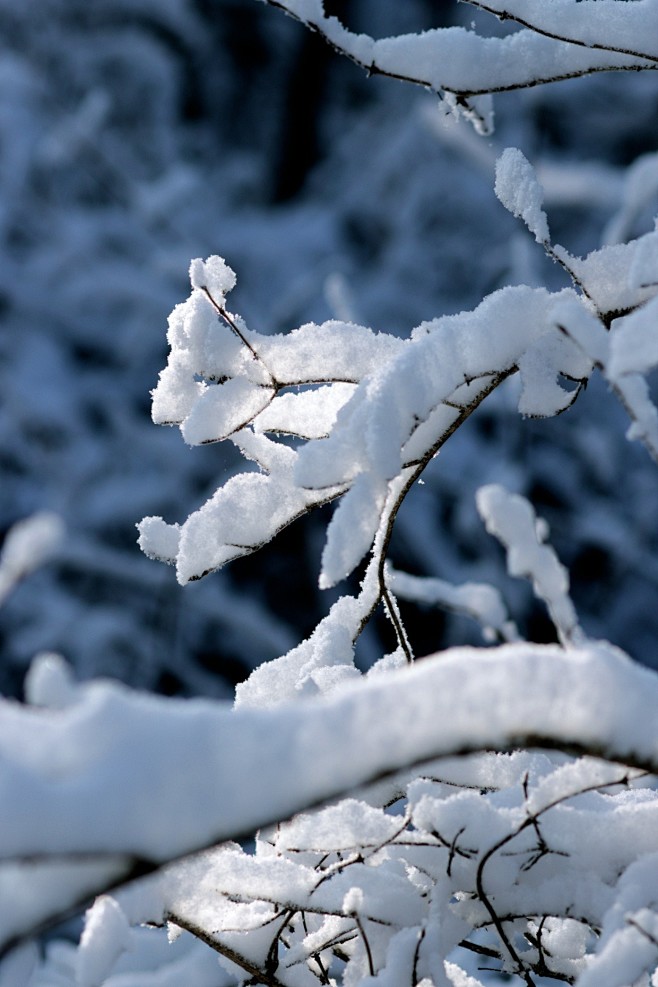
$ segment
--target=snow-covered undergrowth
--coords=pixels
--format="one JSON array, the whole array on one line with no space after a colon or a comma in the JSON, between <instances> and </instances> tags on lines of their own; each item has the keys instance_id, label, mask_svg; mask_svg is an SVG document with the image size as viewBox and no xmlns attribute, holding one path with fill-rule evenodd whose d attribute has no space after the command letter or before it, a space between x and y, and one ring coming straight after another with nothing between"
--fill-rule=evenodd
<instances>
[{"instance_id":1,"label":"snow-covered undergrowth","mask_svg":"<svg viewBox=\"0 0 658 987\"><path fill-rule=\"evenodd\" d=\"M610 643L591 639L572 601L567 570L550 544L548 526L526 498L496 482L482 486L475 497L483 528L503 544L509 576L526 580L548 615L557 644L525 642L497 587L406 572L388 561L399 510L457 431L513 379L518 416L538 420L572 415L591 377L606 380L600 414L620 405L629 419L628 436L658 460L658 418L648 378L658 363L658 231L621 237L654 180L650 168L638 168L615 218L616 241L580 257L553 239L542 182L521 150L508 146L495 163L495 195L563 273L566 286L518 284L492 291L471 309L422 321L406 339L341 317L268 336L227 307L237 276L220 256L191 261L191 295L169 317L169 361L152 396L155 423L178 426L189 446L229 442L244 463L182 524L151 515L140 523L140 546L149 557L174 565L180 584L193 582L261 548L298 517L335 501L322 552L320 587L333 590L357 572L359 591L341 595L305 642L257 668L237 687L235 703L157 698L102 680L82 684L55 653L38 656L28 673L25 704L0 701L0 984L127 987L336 984L426 987L473 987L503 974L533 987L550 979L593 987L658 983L658 678ZM334 46L371 70L430 87L481 131L491 126L491 93L609 69L653 70L657 0L556 0L549 15L541 2L473 5L523 21L520 29L498 39L459 27L375 42L325 17L320 0L269 0L325 35ZM458 610L476 622L489 646L418 655L399 599ZM5 595L47 557L62 534L51 516L11 531L0 565L0 586ZM363 673L355 659L355 645L378 611L385 613L396 643ZM59 935L40 954L32 940L93 900L78 945Z\"/></svg>"}]
</instances>

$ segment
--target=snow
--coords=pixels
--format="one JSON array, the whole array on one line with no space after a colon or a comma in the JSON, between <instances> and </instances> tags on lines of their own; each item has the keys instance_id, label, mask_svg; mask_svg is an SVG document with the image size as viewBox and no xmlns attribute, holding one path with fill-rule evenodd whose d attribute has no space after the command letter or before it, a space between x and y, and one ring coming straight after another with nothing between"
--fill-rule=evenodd
<instances>
[{"instance_id":1,"label":"snow","mask_svg":"<svg viewBox=\"0 0 658 987\"><path fill-rule=\"evenodd\" d=\"M651 256L646 251L651 251L655 244L655 233L649 233L644 236L634 240L629 243L606 246L594 251L582 258L573 257L561 248L556 248L555 252L564 256L569 267L580 280L599 313L612 313L616 315L633 308L647 300L655 293L652 287L640 283L635 272L642 257Z\"/></svg>"},{"instance_id":2,"label":"snow","mask_svg":"<svg viewBox=\"0 0 658 987\"><path fill-rule=\"evenodd\" d=\"M159 517L145 517L137 526L140 533L138 543L143 552L149 557L170 563L174 562L178 553L180 536L180 526L176 524L168 525Z\"/></svg>"},{"instance_id":3,"label":"snow","mask_svg":"<svg viewBox=\"0 0 658 987\"><path fill-rule=\"evenodd\" d=\"M336 675L344 681L360 675L354 666L354 642L366 608L376 600L374 585L364 584L361 597L355 598L343 596L333 604L328 615L318 624L308 639L284 655L256 668L247 679L236 687L235 707L258 707L279 705L298 698L302 695L312 695L332 690L336 683ZM327 680L328 670L332 676Z\"/></svg>"},{"instance_id":4,"label":"snow","mask_svg":"<svg viewBox=\"0 0 658 987\"><path fill-rule=\"evenodd\" d=\"M367 474L361 474L355 481L348 492L341 500L328 527L325 546L322 557L322 567L320 577L320 588L329 588L351 573L371 547L378 529L380 517L386 500L387 484L378 479Z\"/></svg>"},{"instance_id":5,"label":"snow","mask_svg":"<svg viewBox=\"0 0 658 987\"><path fill-rule=\"evenodd\" d=\"M172 946L158 929L132 929L132 949L118 959L111 972L103 982L103 987L178 987L182 984L192 984L196 987L226 987L233 982L222 970L218 962L218 957L202 943L186 933ZM77 952L71 943L57 941L48 946L45 962L26 987L78 987L76 974ZM6 987L20 987L15 980Z\"/></svg>"},{"instance_id":6,"label":"snow","mask_svg":"<svg viewBox=\"0 0 658 987\"><path fill-rule=\"evenodd\" d=\"M383 845L399 831L400 820L387 814L383 810L354 799L344 799L336 806L330 806L315 813L298 815L276 834L275 845L281 852L322 851L323 846L330 845L337 851L356 851L360 848Z\"/></svg>"},{"instance_id":7,"label":"snow","mask_svg":"<svg viewBox=\"0 0 658 987\"><path fill-rule=\"evenodd\" d=\"M77 956L77 982L80 987L102 987L110 970L123 951L130 948L132 938L129 924L118 903L110 896L99 896L85 916L85 927L81 938Z\"/></svg>"},{"instance_id":8,"label":"snow","mask_svg":"<svg viewBox=\"0 0 658 987\"><path fill-rule=\"evenodd\" d=\"M208 258L205 262L199 258L193 259L190 264L190 281L193 288L201 289L207 289L218 305L224 307L226 295L234 288L236 281L236 275L221 257L215 255Z\"/></svg>"},{"instance_id":9,"label":"snow","mask_svg":"<svg viewBox=\"0 0 658 987\"><path fill-rule=\"evenodd\" d=\"M652 286L656 288L656 269L658 265L658 233L655 232L651 235L645 236L639 243L634 258L629 277L632 287L640 289Z\"/></svg>"},{"instance_id":10,"label":"snow","mask_svg":"<svg viewBox=\"0 0 658 987\"><path fill-rule=\"evenodd\" d=\"M190 516L181 528L177 559L177 577L182 584L215 570L231 560L254 551L273 538L276 533L315 504L326 502L341 491L308 492L293 486L289 468L269 475L258 473L247 473L234 476L221 487L208 502ZM267 511L262 510L262 504L267 504Z\"/></svg>"},{"instance_id":11,"label":"snow","mask_svg":"<svg viewBox=\"0 0 658 987\"><path fill-rule=\"evenodd\" d=\"M10 847L3 845L3 860L0 866L0 900L2 907L0 922L0 948L33 927L37 927L51 916L87 900L96 890L124 877L127 871L126 860L108 855L100 855L95 859L72 861L49 859L47 853L37 850L35 860L16 863L5 860ZM29 785L17 785L15 791L23 803L22 811L29 814L31 801Z\"/></svg>"},{"instance_id":12,"label":"snow","mask_svg":"<svg viewBox=\"0 0 658 987\"><path fill-rule=\"evenodd\" d=\"M75 702L77 690L74 676L71 668L61 655L54 653L43 653L38 655L33 659L24 684L26 702L32 705L56 708L63 708Z\"/></svg>"},{"instance_id":13,"label":"snow","mask_svg":"<svg viewBox=\"0 0 658 987\"><path fill-rule=\"evenodd\" d=\"M600 322L585 311L569 304L561 305L555 311L556 322L598 366L620 400L631 419L631 424L627 432L627 438L643 442L654 459L658 459L658 412L651 398L649 387L644 375L651 371L658 363L658 352L655 335L655 299L643 304L636 303L638 307L627 316L616 320L608 336Z\"/></svg>"},{"instance_id":14,"label":"snow","mask_svg":"<svg viewBox=\"0 0 658 987\"><path fill-rule=\"evenodd\" d=\"M308 444L301 450L297 470L298 483L320 487L344 481L366 466L384 478L391 479L400 470L400 451L418 425L440 404L450 398L466 380L507 370L517 362L524 350L547 334L550 308L570 293L547 294L543 290L519 287L503 289L490 295L475 311L435 320L433 324L423 324L404 348L380 370L366 377L338 416L332 435L327 440ZM574 347L562 349L559 369L564 372L580 371L582 364ZM541 406L547 416L555 412L550 404Z\"/></svg>"},{"instance_id":15,"label":"snow","mask_svg":"<svg viewBox=\"0 0 658 987\"><path fill-rule=\"evenodd\" d=\"M270 404L274 393L270 390L254 384L245 377L238 377L205 389L199 396L180 429L187 444L196 445L223 440L236 431L250 423L256 416Z\"/></svg>"},{"instance_id":16,"label":"snow","mask_svg":"<svg viewBox=\"0 0 658 987\"><path fill-rule=\"evenodd\" d=\"M491 650L456 649L340 689L327 697L280 705L273 709L229 709L226 704L155 699L101 681L79 686L73 704L59 710L38 710L39 730L34 730L34 710L4 703L0 720L0 794L7 809L0 820L0 843L5 854L47 852L159 854L161 859L262 828L253 854L232 842L170 866L153 880L98 900L91 910L76 961L80 984L112 983L122 950L133 947L133 923L171 921L213 930L211 935L257 966L266 960L273 903L308 913L313 923L327 921L321 916L359 916L385 978L408 961L435 891L452 904L442 924L445 950L457 944L469 926L482 922L482 905L472 893L479 857L463 848L511 845L487 864L483 876L497 910L561 915L570 910L595 925L605 913L603 946L592 966L613 987L626 946L628 914L651 933L654 916L647 907L655 894L654 863L658 858L655 791L641 787L641 772L602 761L526 752L435 761L440 754L514 747L527 735L534 745L588 746L616 762L635 762L658 769L656 721L643 713L658 700L657 678L608 646L591 644L570 650L522 643ZM88 881L119 873L126 863L119 855L94 872L93 863L62 863L61 880L44 884L3 864L5 891L21 887L21 909L0 912L0 941L52 905L46 889L57 889L61 906L76 870ZM315 812L303 811L389 772L401 772L395 785L402 790L410 779L405 817L349 797ZM560 962L567 973L584 971L583 936L568 918L548 926L546 939L560 944ZM292 945L285 963L304 963L309 949L340 930L313 924ZM528 817L535 816L551 852L536 867L525 867L538 846ZM654 956L643 945L632 961L640 972ZM561 853L569 857L569 875L556 868ZM325 861L329 846L337 857L318 871L315 860ZM403 770L424 761L424 777ZM290 817L272 830L262 827ZM356 952L352 971L362 968Z\"/></svg>"},{"instance_id":17,"label":"snow","mask_svg":"<svg viewBox=\"0 0 658 987\"><path fill-rule=\"evenodd\" d=\"M655 40L658 29L658 4L653 0L642 0L638 3L621 6L614 0L599 0L575 3L570 0L553 0L549 6L539 0L486 0L481 6L490 11L519 18L526 24L590 48L611 46L620 51L635 51L658 58L658 45Z\"/></svg>"},{"instance_id":18,"label":"snow","mask_svg":"<svg viewBox=\"0 0 658 987\"><path fill-rule=\"evenodd\" d=\"M52 558L64 540L64 526L60 517L52 513L43 511L14 524L5 537L0 556L0 602L4 599L18 581Z\"/></svg>"},{"instance_id":19,"label":"snow","mask_svg":"<svg viewBox=\"0 0 658 987\"><path fill-rule=\"evenodd\" d=\"M569 596L569 579L567 571L557 558L553 549L544 543L546 532L537 519L529 502L519 495L511 494L499 485L490 485L480 489L477 494L477 505L488 532L498 537L507 550L507 562L510 575L530 578L536 595L545 602L563 644L580 640L582 636L573 604Z\"/></svg>"},{"instance_id":20,"label":"snow","mask_svg":"<svg viewBox=\"0 0 658 987\"><path fill-rule=\"evenodd\" d=\"M510 619L500 591L494 587L486 584L468 583L453 585L445 581L430 577L419 577L391 569L388 574L389 585L395 595L405 599L436 605L468 614L480 623L487 640L498 634L502 640L513 640L516 632L513 624Z\"/></svg>"},{"instance_id":21,"label":"snow","mask_svg":"<svg viewBox=\"0 0 658 987\"><path fill-rule=\"evenodd\" d=\"M600 367L606 365L608 360L610 338L601 322L581 303L573 299L566 299L555 307L553 314L556 325L573 339L584 354Z\"/></svg>"},{"instance_id":22,"label":"snow","mask_svg":"<svg viewBox=\"0 0 658 987\"><path fill-rule=\"evenodd\" d=\"M13 950L0 962L0 987L31 987L34 982L33 976L39 964L39 949L35 942L27 942Z\"/></svg>"},{"instance_id":23,"label":"snow","mask_svg":"<svg viewBox=\"0 0 658 987\"><path fill-rule=\"evenodd\" d=\"M297 392L289 392L275 398L259 413L254 425L256 432L285 433L307 438L323 438L331 431L339 411L352 395L354 388L354 384L337 382L332 384Z\"/></svg>"},{"instance_id":24,"label":"snow","mask_svg":"<svg viewBox=\"0 0 658 987\"><path fill-rule=\"evenodd\" d=\"M403 476L405 461L418 462L448 434L459 409L478 402L495 375L518 371L522 382L518 411L529 417L549 417L568 409L576 395L559 384L561 376L584 382L592 371L592 344L599 363L602 352L596 329L588 330L586 310L577 309L574 291L553 292L521 286L492 293L475 310L421 324L407 342L355 325L331 321L321 326L307 325L285 336L266 337L250 332L242 345L226 326L211 326L194 290L186 306L177 308L172 326L183 326L171 335L170 376L162 376L154 397L155 418L168 420L175 409L184 436L192 445L231 437L248 458L255 458L265 473L234 476L178 529L152 518L140 529L142 546L151 556L176 560L179 581L185 583L255 550L310 507L345 494L328 530L320 587L331 587L351 573L373 544L392 480ZM541 206L542 194L531 167L519 151L509 148L499 160L496 191L504 204L525 221L539 242L548 242L548 227ZM604 312L612 303L610 293L621 268L629 273L635 263L637 244L605 248L581 260L556 247L551 250L573 269ZM645 397L627 380L624 402L635 410L635 431L651 444L657 427ZM297 453L261 440L258 453L247 426L258 433L291 434L307 438ZM211 365L229 376L218 384L198 381ZM626 273L624 290L630 299L642 298L647 289L633 289ZM170 391L181 382L178 368L183 368L184 405ZM326 382L315 389L279 393L284 388ZM223 363L225 343L231 338L230 360ZM268 502L265 514L256 506Z\"/></svg>"},{"instance_id":25,"label":"snow","mask_svg":"<svg viewBox=\"0 0 658 987\"><path fill-rule=\"evenodd\" d=\"M79 687L78 702L62 710L35 710L3 702L0 729L1 770L0 790L6 809L0 821L0 843L6 856L36 852L132 852L155 860L244 832L368 780L380 772L461 749L505 746L531 729L536 738L560 738L560 742L599 746L613 759L652 764L658 755L655 723L641 714L658 694L655 676L608 648L591 645L565 653L558 648L519 644L504 646L491 653L459 648L411 667L342 688L336 695L269 710L229 708L200 700L185 702L134 694L114 684L98 682ZM253 782L244 786L245 771Z\"/></svg>"},{"instance_id":26,"label":"snow","mask_svg":"<svg viewBox=\"0 0 658 987\"><path fill-rule=\"evenodd\" d=\"M312 323L306 324L284 335L275 335L258 338L258 349L264 361L271 370L275 378L283 385L296 385L319 381L337 381L356 382L403 348L405 342L387 333L376 333L372 329L350 323L330 320L320 325Z\"/></svg>"},{"instance_id":27,"label":"snow","mask_svg":"<svg viewBox=\"0 0 658 987\"><path fill-rule=\"evenodd\" d=\"M655 53L647 42L641 17L634 18L628 36L637 47L629 54L616 50L599 50L594 46L565 44L549 36L522 29L503 37L484 37L462 27L449 27L376 40L364 34L352 34L335 17L326 17L317 4L299 7L291 0L284 0L280 6L321 32L331 44L369 71L377 71L417 83L435 91L469 96L459 107L481 133L490 133L492 128L490 104L481 105L477 96L614 68L651 67ZM571 0L564 0L559 25L568 38L571 28L569 18L573 9ZM453 99L451 103L456 110L459 104Z\"/></svg>"},{"instance_id":28,"label":"snow","mask_svg":"<svg viewBox=\"0 0 658 987\"><path fill-rule=\"evenodd\" d=\"M632 374L615 381L615 386L620 398L632 420L627 433L627 439L643 441L655 459L658 455L658 411L650 396L648 384L642 376L637 374Z\"/></svg>"},{"instance_id":29,"label":"snow","mask_svg":"<svg viewBox=\"0 0 658 987\"><path fill-rule=\"evenodd\" d=\"M626 374L635 373L646 374L658 365L658 332L656 324L658 312L658 300L652 299L630 316L617 320L610 337L610 354L606 369L609 379L616 381Z\"/></svg>"},{"instance_id":30,"label":"snow","mask_svg":"<svg viewBox=\"0 0 658 987\"><path fill-rule=\"evenodd\" d=\"M550 236L546 214L541 207L543 202L543 191L538 181L534 170L521 151L515 148L507 148L498 160L496 166L495 192L500 201L511 214L522 219L539 244L544 244L550 242Z\"/></svg>"}]
</instances>

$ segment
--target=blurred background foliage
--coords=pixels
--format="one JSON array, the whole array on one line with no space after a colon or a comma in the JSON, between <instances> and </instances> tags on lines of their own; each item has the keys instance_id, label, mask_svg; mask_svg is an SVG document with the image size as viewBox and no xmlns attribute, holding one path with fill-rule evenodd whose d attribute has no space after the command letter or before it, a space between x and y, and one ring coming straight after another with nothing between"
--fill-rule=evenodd
<instances>
[{"instance_id":1,"label":"blurred background foliage","mask_svg":"<svg viewBox=\"0 0 658 987\"><path fill-rule=\"evenodd\" d=\"M60 650L83 678L104 674L164 693L227 695L250 669L286 650L307 635L335 597L315 589L326 513L296 523L264 550L193 586L178 588L173 571L140 556L134 525L146 513L181 521L240 465L229 448L186 448L177 430L156 428L149 419L149 392L166 360L166 315L187 294L189 258L219 252L239 275L229 304L260 332L287 331L306 321L343 318L404 335L425 319L475 306L486 293L513 282L563 287L564 275L504 210L493 194L494 159L506 145L517 145L539 168L554 238L578 254L650 230L658 207L658 98L653 73L603 75L496 98L496 132L486 139L444 115L435 97L386 79L369 78L293 20L253 0L0 0L0 524L3 529L38 509L55 510L67 520L68 538L56 561L18 587L0 615L0 691L19 695L28 661L39 649ZM525 585L506 579L502 553L476 519L473 494L482 483L500 481L526 494L550 523L554 545L571 571L575 601L588 634L605 637L658 668L658 500L655 468L642 448L625 441L625 414L595 379L572 411L553 421L522 421L515 410L513 381L493 395L441 453L400 514L393 550L395 565L456 582L482 578L502 586L519 627L533 641L550 639L552 627ZM458 23L501 32L499 23L450 0L325 0L325 7L354 29L378 36ZM482 643L477 628L458 615L402 607L418 654L462 642ZM364 665L393 645L384 621L375 621L359 646Z\"/></svg>"}]
</instances>

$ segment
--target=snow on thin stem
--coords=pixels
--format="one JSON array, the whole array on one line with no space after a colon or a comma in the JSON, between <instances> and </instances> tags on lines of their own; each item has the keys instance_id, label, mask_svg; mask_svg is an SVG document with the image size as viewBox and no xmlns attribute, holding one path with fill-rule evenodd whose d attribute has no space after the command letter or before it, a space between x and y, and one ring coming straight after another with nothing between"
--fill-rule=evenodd
<instances>
[{"instance_id":1,"label":"snow on thin stem","mask_svg":"<svg viewBox=\"0 0 658 987\"><path fill-rule=\"evenodd\" d=\"M606 757L643 768L653 768L656 753L628 740L627 727L591 736L592 684L573 710L578 691L567 683L561 658L590 654L568 596L568 580L527 503L488 488L479 497L487 525L508 546L510 571L530 577L539 596L546 601L564 649L550 650L550 680L534 660L543 649L532 648L533 659L522 675L512 647L493 649L482 667L470 652L454 682L427 682L421 690L431 704L431 727L425 726L396 669L414 656L392 593L387 558L397 514L409 490L442 446L494 389L515 372L521 377L520 413L550 417L571 406L596 361L578 337L565 338L560 319L570 306L594 321L608 339L602 323L621 304L638 313L650 294L645 252L626 244L567 261L582 294L517 287L494 292L476 310L422 324L404 341L342 322L303 327L282 338L251 335L263 367L236 332L229 341L208 323L208 301L198 289L171 317L171 360L154 397L155 420L179 420L184 436L221 433L232 422L231 440L262 472L237 474L180 528L151 520L143 525L144 543L176 560L181 581L197 577L240 553L255 550L291 520L322 502L342 498L329 526L320 584L329 587L348 574L371 552L359 595L339 598L308 640L279 659L258 668L236 691L236 712L231 722L231 749L248 758L249 744L240 739L240 715L267 713L267 744L278 743L260 786L268 811L260 814L251 799L248 815L216 822L188 848L164 853L185 875L193 872L184 855L226 839L247 837L255 827L280 822L276 837L258 842L255 858L232 849L212 863L212 894L221 893L226 920L212 919L222 944L231 949L244 907L245 931L259 940L247 961L264 976L285 979L283 969L325 980L333 956L367 976L404 955L411 971L429 970L432 941L427 916L403 929L386 904L389 891L402 901L410 890L386 871L389 860L410 859L414 888L436 886L472 929L498 934L484 949L490 958L509 957L510 969L531 985L539 975L573 980L574 963L550 960L548 921L572 922L572 912L589 916L587 928L601 922L601 911L571 891L558 901L548 893L522 907L496 890L498 870L509 866L500 846L534 833L504 884L512 888L560 858L559 804L550 802L557 827L554 837L534 815L494 820L479 801L484 793L522 789L525 810L543 785L516 778L498 786L468 783L462 768L456 777L458 795L475 799L471 811L484 813L482 830L472 830L447 783L418 777L405 789L420 764L442 755L524 746ZM496 187L501 200L550 249L548 225L534 173L519 151L504 154ZM364 709L342 710L333 726L325 710L301 724L299 698L346 699L351 690L380 683L395 700L395 709L375 713L382 735ZM354 664L354 643L380 603L395 627L399 650L376 664L364 683ZM414 828L391 836L386 817L364 820L347 794L371 785L373 808L406 798ZM290 813L305 812L339 797L327 829L304 848L305 823ZM352 764L357 749L366 773L319 792L313 785L330 780L338 762ZM450 730L451 746L409 750L410 739L420 728L425 744L445 724ZM504 722L503 737L483 736L505 709L529 712L528 724ZM235 278L220 258L205 263L216 274L221 299ZM363 894L363 906L345 928L343 903L352 886ZM486 668L500 659L509 678L501 695L487 678ZM304 789L305 769L298 757L310 747L315 751L312 792ZM652 343L637 368L617 357L617 373L644 372L655 356ZM470 694L466 668L485 691L482 711ZM396 753L392 761L374 764L370 742ZM287 392L258 407L269 380ZM169 909L204 930L208 923L177 907L175 896ZM294 775L296 802L280 804L291 791L288 781L277 781L279 771ZM438 801L413 785L438 785L447 798ZM542 717L555 708L560 730L542 728ZM421 849L440 855L440 881L432 860L415 859ZM240 803L238 789L222 798L223 811ZM597 790L606 783L586 762L581 762ZM158 870L163 859L148 862L139 854L135 867ZM278 440L280 431L300 437L295 449ZM460 711L467 711L468 730L455 737ZM559 385L560 376L580 382L573 394ZM330 731L331 742L313 741L315 727ZM478 947L460 933L452 946ZM272 937L268 924L273 906L279 923ZM610 736L623 736L623 752L610 745ZM529 710L529 696L539 691L539 706ZM493 623L508 634L507 623L498 615ZM530 949L517 946L518 926ZM359 834L339 839L345 825ZM571 841L570 860L582 852ZM351 736L347 724L360 725Z\"/></svg>"},{"instance_id":2,"label":"snow on thin stem","mask_svg":"<svg viewBox=\"0 0 658 987\"><path fill-rule=\"evenodd\" d=\"M519 149L508 147L496 162L495 192L500 201L513 216L522 220L550 259L561 266L576 287L596 310L596 305L574 264L575 260L563 246L552 244L546 214L542 208L544 192L534 169Z\"/></svg>"},{"instance_id":3,"label":"snow on thin stem","mask_svg":"<svg viewBox=\"0 0 658 987\"><path fill-rule=\"evenodd\" d=\"M654 461L658 463L658 411L651 397L646 377L658 364L658 334L655 327L658 304L654 299L633 309L617 320L612 330L581 308L569 303L558 307L555 315L557 327L578 345L602 374L626 411L632 423L626 434L629 439L642 442Z\"/></svg>"},{"instance_id":4,"label":"snow on thin stem","mask_svg":"<svg viewBox=\"0 0 658 987\"><path fill-rule=\"evenodd\" d=\"M518 630L509 615L499 590L492 585L480 583L467 583L456 585L437 578L413 576L388 566L388 579L397 596L420 604L437 606L450 611L467 615L479 624L487 641L513 641L519 639Z\"/></svg>"},{"instance_id":5,"label":"snow on thin stem","mask_svg":"<svg viewBox=\"0 0 658 987\"><path fill-rule=\"evenodd\" d=\"M545 602L561 643L565 646L581 642L583 637L573 604L568 593L569 582L567 570L561 565L552 547L544 543L548 535L548 529L545 521L537 519L530 503L519 495L511 494L499 485L490 485L480 489L476 497L478 509L485 523L488 532L496 536L506 548L508 569L511 575L528 578L532 583L536 595Z\"/></svg>"},{"instance_id":6,"label":"snow on thin stem","mask_svg":"<svg viewBox=\"0 0 658 987\"><path fill-rule=\"evenodd\" d=\"M53 557L64 541L64 526L62 520L55 514L45 511L33 515L13 525L6 536L0 554L0 605L20 581Z\"/></svg>"}]
</instances>

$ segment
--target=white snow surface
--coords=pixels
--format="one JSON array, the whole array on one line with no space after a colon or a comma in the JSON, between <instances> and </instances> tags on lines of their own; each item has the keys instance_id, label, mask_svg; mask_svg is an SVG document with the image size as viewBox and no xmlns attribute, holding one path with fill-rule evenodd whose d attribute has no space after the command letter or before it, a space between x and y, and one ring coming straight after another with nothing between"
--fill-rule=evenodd
<instances>
[{"instance_id":1,"label":"white snow surface","mask_svg":"<svg viewBox=\"0 0 658 987\"><path fill-rule=\"evenodd\" d=\"M75 701L77 693L77 685L71 668L60 654L47 652L37 655L33 660L28 671L24 685L26 700L30 705L62 708L69 705Z\"/></svg>"},{"instance_id":2,"label":"white snow surface","mask_svg":"<svg viewBox=\"0 0 658 987\"><path fill-rule=\"evenodd\" d=\"M625 374L634 373L646 374L658 365L658 299L653 298L631 315L617 321L610 335L610 354L606 369L608 378L616 381Z\"/></svg>"}]
</instances>

